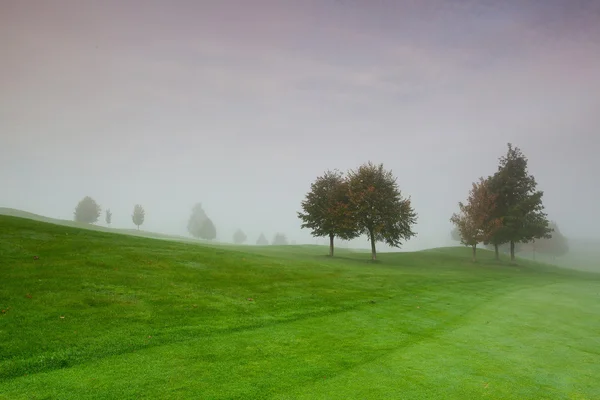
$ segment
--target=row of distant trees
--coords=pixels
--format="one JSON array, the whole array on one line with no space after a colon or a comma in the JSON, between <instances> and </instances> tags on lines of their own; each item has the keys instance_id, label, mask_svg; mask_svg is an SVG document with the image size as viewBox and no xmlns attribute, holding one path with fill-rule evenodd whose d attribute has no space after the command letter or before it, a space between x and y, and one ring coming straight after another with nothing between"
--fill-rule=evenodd
<instances>
[{"instance_id":1,"label":"row of distant trees","mask_svg":"<svg viewBox=\"0 0 600 400\"><path fill-rule=\"evenodd\" d=\"M85 196L76 206L74 213L74 220L81 223L92 224L97 222L100 217L102 211L100 206L94 199L89 196ZM139 231L140 226L144 223L145 217L145 210L141 205L137 204L134 207L132 215L132 221ZM109 227L112 223L112 217L113 215L110 209L105 209L105 222Z\"/></svg>"},{"instance_id":2,"label":"row of distant trees","mask_svg":"<svg viewBox=\"0 0 600 400\"><path fill-rule=\"evenodd\" d=\"M354 170L350 170L345 174L337 170L327 171L321 176L317 177L301 204L302 210L298 215L302 222L302 228L309 228L314 237L329 237L329 255L334 256L334 239L337 237L344 240L350 240L361 235L366 235L371 244L371 259L376 260L376 242L384 242L390 246L400 247L402 242L416 235L413 229L418 217L412 206L410 198L403 197L392 172L383 168L383 164L376 165L369 162Z\"/></svg>"},{"instance_id":3,"label":"row of distant trees","mask_svg":"<svg viewBox=\"0 0 600 400\"><path fill-rule=\"evenodd\" d=\"M217 230L215 225L205 212L200 203L197 203L193 208L187 225L187 229L190 235L196 238L210 241L216 239L217 235ZM95 223L99 220L102 211L100 206L93 198L86 196L77 205L74 212L74 220L77 222L91 224ZM131 215L132 221L138 228L144 223L145 217L145 210L141 205L136 204ZM247 237L245 233L239 228L233 235L233 243L240 244L246 243ZM287 245L288 241L286 235L282 233L276 233L271 243L273 245ZM112 213L109 209L105 209L105 222L109 227L112 223ZM256 242L257 245L268 245L269 243L264 234L261 233Z\"/></svg>"},{"instance_id":4,"label":"row of distant trees","mask_svg":"<svg viewBox=\"0 0 600 400\"><path fill-rule=\"evenodd\" d=\"M451 221L456 227L455 236L462 244L472 247L473 260L476 261L476 250L479 243L494 248L496 260L502 247L506 247L510 255L511 264L515 262L515 254L519 247L537 246L560 253L568 251L566 240L560 233L556 224L550 223L544 210L543 191L537 190L536 180L528 171L528 160L518 147L514 147L509 143L506 155L500 158L497 171L492 175L473 183L466 202L459 202L459 212L452 215Z\"/></svg>"}]
</instances>

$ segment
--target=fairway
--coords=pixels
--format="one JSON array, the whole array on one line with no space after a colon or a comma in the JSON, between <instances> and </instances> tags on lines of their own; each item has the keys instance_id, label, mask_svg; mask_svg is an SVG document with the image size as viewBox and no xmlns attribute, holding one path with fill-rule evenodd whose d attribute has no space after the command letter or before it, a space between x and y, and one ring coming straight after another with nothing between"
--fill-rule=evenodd
<instances>
[{"instance_id":1,"label":"fairway","mask_svg":"<svg viewBox=\"0 0 600 400\"><path fill-rule=\"evenodd\" d=\"M600 399L600 275L566 270L522 260L518 266L492 261L493 253L480 251L478 264L470 261L470 249L449 248L410 253L381 253L378 263L369 261L370 254L339 249L334 259L324 256L328 248L315 246L211 246L114 234L0 215L0 399L140 399L145 398L214 399Z\"/></svg>"}]
</instances>

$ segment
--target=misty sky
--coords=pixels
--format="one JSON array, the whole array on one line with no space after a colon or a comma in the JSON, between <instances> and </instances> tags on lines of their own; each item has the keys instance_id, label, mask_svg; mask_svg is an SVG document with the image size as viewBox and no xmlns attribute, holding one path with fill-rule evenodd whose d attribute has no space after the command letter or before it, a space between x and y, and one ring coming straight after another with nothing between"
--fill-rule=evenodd
<instances>
[{"instance_id":1,"label":"misty sky","mask_svg":"<svg viewBox=\"0 0 600 400\"><path fill-rule=\"evenodd\" d=\"M217 0L178 1L0 0L0 206L17 208L57 218L71 219L74 207L83 196L91 195L105 208L112 208L115 227L133 227L130 216L135 202L147 209L143 229L183 234L192 204L200 201L218 228L219 240L229 240L235 228L243 228L252 244L261 231L270 239L277 230L286 233L292 241L315 243L307 230L300 231L296 212L313 179L328 169L348 170L370 160L393 170L403 193L410 196L419 215L418 236L403 247L411 250L446 244L451 226L449 219L475 179L492 174L509 141L520 147L528 157L530 172L536 176L549 215L567 236L600 238L600 183L600 1L570 0L447 1L435 0ZM358 245L368 247L367 238L359 238Z\"/></svg>"}]
</instances>

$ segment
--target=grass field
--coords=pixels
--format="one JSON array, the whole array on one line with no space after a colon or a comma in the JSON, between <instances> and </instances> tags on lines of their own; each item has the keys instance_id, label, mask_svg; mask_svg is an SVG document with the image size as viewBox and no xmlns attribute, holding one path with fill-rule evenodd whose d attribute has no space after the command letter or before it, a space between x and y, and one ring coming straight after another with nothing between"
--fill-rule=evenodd
<instances>
[{"instance_id":1,"label":"grass field","mask_svg":"<svg viewBox=\"0 0 600 400\"><path fill-rule=\"evenodd\" d=\"M492 261L490 253L481 251L479 264L469 262L469 249L453 248L410 253L383 253L376 264L368 261L370 255L339 250L335 259L323 256L328 249L316 246L217 247L115 234L0 215L0 399L141 399L145 398L244 399L600 399L600 275L565 270L521 260L517 267Z\"/></svg>"}]
</instances>

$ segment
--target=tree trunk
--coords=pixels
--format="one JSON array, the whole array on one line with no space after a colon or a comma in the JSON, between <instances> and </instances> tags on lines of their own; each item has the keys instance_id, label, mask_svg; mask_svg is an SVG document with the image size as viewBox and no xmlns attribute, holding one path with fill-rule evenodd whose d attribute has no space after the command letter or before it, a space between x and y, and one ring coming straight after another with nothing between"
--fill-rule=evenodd
<instances>
[{"instance_id":1,"label":"tree trunk","mask_svg":"<svg viewBox=\"0 0 600 400\"><path fill-rule=\"evenodd\" d=\"M514 264L515 262L515 242L511 240L510 243L510 260L511 264Z\"/></svg>"},{"instance_id":2,"label":"tree trunk","mask_svg":"<svg viewBox=\"0 0 600 400\"><path fill-rule=\"evenodd\" d=\"M373 261L376 260L376 250L375 243L374 232L372 231L370 231L370 239L371 243L372 259Z\"/></svg>"},{"instance_id":3,"label":"tree trunk","mask_svg":"<svg viewBox=\"0 0 600 400\"><path fill-rule=\"evenodd\" d=\"M334 256L334 234L330 234L329 237L330 241L329 252L329 256L332 257Z\"/></svg>"},{"instance_id":4,"label":"tree trunk","mask_svg":"<svg viewBox=\"0 0 600 400\"><path fill-rule=\"evenodd\" d=\"M495 254L495 260L499 260L499 246L498 244L494 244Z\"/></svg>"},{"instance_id":5,"label":"tree trunk","mask_svg":"<svg viewBox=\"0 0 600 400\"><path fill-rule=\"evenodd\" d=\"M475 262L476 262L476 245L473 245L472 248L472 261Z\"/></svg>"}]
</instances>

